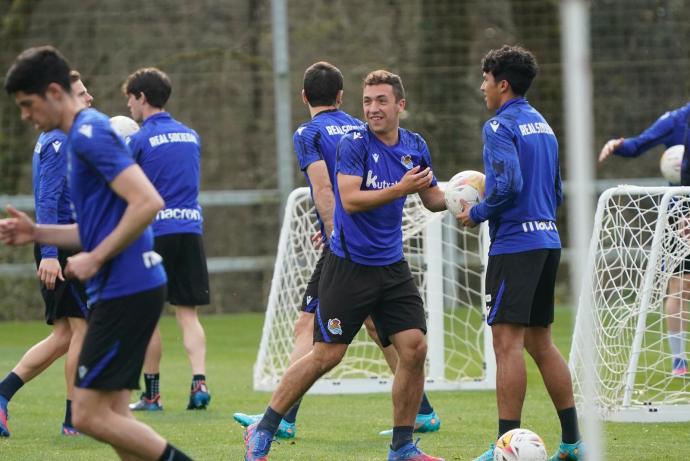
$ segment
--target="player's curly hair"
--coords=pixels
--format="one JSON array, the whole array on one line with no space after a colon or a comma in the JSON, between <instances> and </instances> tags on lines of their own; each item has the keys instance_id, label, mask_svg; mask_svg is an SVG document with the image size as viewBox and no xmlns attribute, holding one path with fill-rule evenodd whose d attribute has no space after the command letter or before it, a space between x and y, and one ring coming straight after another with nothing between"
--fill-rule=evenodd
<instances>
[{"instance_id":1,"label":"player's curly hair","mask_svg":"<svg viewBox=\"0 0 690 461\"><path fill-rule=\"evenodd\" d=\"M405 90L400 76L385 70L377 70L369 73L365 78L363 82L363 87L375 85L386 84L391 85L396 99L396 102L405 99Z\"/></svg>"},{"instance_id":2,"label":"player's curly hair","mask_svg":"<svg viewBox=\"0 0 690 461\"><path fill-rule=\"evenodd\" d=\"M530 51L518 46L513 46L505 45L499 49L494 49L488 52L482 61L482 70L486 73L491 73L496 81L506 80L510 85L513 91L517 95L525 95L529 88L538 71L538 65L535 57Z\"/></svg>"}]
</instances>

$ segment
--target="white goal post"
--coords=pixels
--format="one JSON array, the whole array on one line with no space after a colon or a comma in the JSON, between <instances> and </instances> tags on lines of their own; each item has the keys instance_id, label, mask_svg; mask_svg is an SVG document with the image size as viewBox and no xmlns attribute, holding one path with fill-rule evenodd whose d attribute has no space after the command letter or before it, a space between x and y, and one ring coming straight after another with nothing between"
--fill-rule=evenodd
<instances>
[{"instance_id":1,"label":"white goal post","mask_svg":"<svg viewBox=\"0 0 690 461\"><path fill-rule=\"evenodd\" d=\"M595 389L594 406L602 419L613 421L660 422L665 421L690 421L690 378L672 375L672 356L668 345L667 314L664 306L668 297L681 301L681 313L673 317L687 316L689 293L681 290L668 291L669 281L679 275L679 268L690 255L690 187L654 187L620 186L603 192L598 202L586 269L579 304L570 357L570 364L578 407L584 405L584 388ZM594 358L594 364L582 359L588 356ZM585 383L585 376L590 376L593 382Z\"/></svg>"},{"instance_id":2,"label":"white goal post","mask_svg":"<svg viewBox=\"0 0 690 461\"><path fill-rule=\"evenodd\" d=\"M485 224L467 231L448 212L433 213L426 210L417 194L408 197L404 210L403 227L404 253L425 304L427 315L427 337L428 347L425 390L495 389L495 367L490 332L484 319L484 278L488 252L488 230ZM317 230L314 208L308 187L294 189L287 201L258 356L254 368L254 390L273 391L287 367L293 346L293 327L300 310L303 293L320 254L310 243L310 238ZM361 393L390 391L392 382L392 375L380 351L361 328L342 362L312 387L311 393Z\"/></svg>"}]
</instances>

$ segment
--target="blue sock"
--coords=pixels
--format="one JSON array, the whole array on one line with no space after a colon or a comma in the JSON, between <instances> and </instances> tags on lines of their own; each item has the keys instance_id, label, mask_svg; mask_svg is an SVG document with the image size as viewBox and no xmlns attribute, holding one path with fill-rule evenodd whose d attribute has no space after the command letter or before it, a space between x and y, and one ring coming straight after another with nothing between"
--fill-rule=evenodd
<instances>
[{"instance_id":1,"label":"blue sock","mask_svg":"<svg viewBox=\"0 0 690 461\"><path fill-rule=\"evenodd\" d=\"M405 445L412 442L414 426L395 426L393 429L393 436L391 446L392 450L396 451Z\"/></svg>"},{"instance_id":2,"label":"blue sock","mask_svg":"<svg viewBox=\"0 0 690 461\"><path fill-rule=\"evenodd\" d=\"M419 409L418 413L427 415L432 413L434 410L429 401L427 396L425 392L423 392L422 399Z\"/></svg>"},{"instance_id":3,"label":"blue sock","mask_svg":"<svg viewBox=\"0 0 690 461\"><path fill-rule=\"evenodd\" d=\"M10 372L0 383L0 396L3 396L9 402L13 396L24 384L23 380L19 376L13 372Z\"/></svg>"},{"instance_id":4,"label":"blue sock","mask_svg":"<svg viewBox=\"0 0 690 461\"><path fill-rule=\"evenodd\" d=\"M66 426L73 427L72 420L72 410L71 412L72 401L68 399L66 401L66 406L64 423Z\"/></svg>"},{"instance_id":5,"label":"blue sock","mask_svg":"<svg viewBox=\"0 0 690 461\"><path fill-rule=\"evenodd\" d=\"M284 420L289 423L294 424L296 420L297 414L299 410L301 403L301 399L296 402L288 412L283 417Z\"/></svg>"},{"instance_id":6,"label":"blue sock","mask_svg":"<svg viewBox=\"0 0 690 461\"><path fill-rule=\"evenodd\" d=\"M260 422L258 423L257 430L265 430L273 435L276 433L283 415L280 414L275 411L269 406L266 410Z\"/></svg>"}]
</instances>

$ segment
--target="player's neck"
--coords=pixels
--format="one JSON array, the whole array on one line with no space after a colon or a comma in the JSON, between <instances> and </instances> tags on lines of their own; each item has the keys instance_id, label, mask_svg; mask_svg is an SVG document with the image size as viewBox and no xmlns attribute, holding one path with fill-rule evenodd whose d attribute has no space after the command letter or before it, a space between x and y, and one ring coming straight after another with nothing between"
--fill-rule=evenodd
<instances>
[{"instance_id":1,"label":"player's neck","mask_svg":"<svg viewBox=\"0 0 690 461\"><path fill-rule=\"evenodd\" d=\"M145 120L154 115L165 111L165 109L163 108L159 108L151 106L147 106L142 108L142 116L143 120Z\"/></svg>"},{"instance_id":2,"label":"player's neck","mask_svg":"<svg viewBox=\"0 0 690 461\"><path fill-rule=\"evenodd\" d=\"M310 106L309 105L310 117L313 118L318 114L325 111L331 111L336 110L339 108L335 105L331 105L329 106L318 106L314 107Z\"/></svg>"},{"instance_id":3,"label":"player's neck","mask_svg":"<svg viewBox=\"0 0 690 461\"><path fill-rule=\"evenodd\" d=\"M69 133L70 130L74 122L75 117L81 110L86 108L81 105L77 104L76 100L70 96L65 99L61 119L58 128L65 133Z\"/></svg>"},{"instance_id":4,"label":"player's neck","mask_svg":"<svg viewBox=\"0 0 690 461\"><path fill-rule=\"evenodd\" d=\"M399 139L399 126L396 126L394 130L383 132L374 132L372 129L372 133L383 143L388 146L394 146L398 143Z\"/></svg>"}]
</instances>

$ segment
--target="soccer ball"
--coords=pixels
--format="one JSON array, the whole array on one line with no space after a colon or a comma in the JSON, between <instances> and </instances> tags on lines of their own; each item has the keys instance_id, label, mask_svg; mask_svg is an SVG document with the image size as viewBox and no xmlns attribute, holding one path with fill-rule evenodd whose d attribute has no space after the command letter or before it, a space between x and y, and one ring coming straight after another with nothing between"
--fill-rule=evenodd
<instances>
[{"instance_id":1,"label":"soccer ball","mask_svg":"<svg viewBox=\"0 0 690 461\"><path fill-rule=\"evenodd\" d=\"M530 430L519 428L508 431L497 440L494 450L493 457L494 461L547 461L547 455L546 448L540 436Z\"/></svg>"},{"instance_id":2,"label":"soccer ball","mask_svg":"<svg viewBox=\"0 0 690 461\"><path fill-rule=\"evenodd\" d=\"M477 203L483 199L485 187L485 175L480 172L471 170L467 170L459 173L452 177L448 183L444 191L445 201L447 208L454 216L462 211L461 199L465 200L468 204L473 205Z\"/></svg>"},{"instance_id":3,"label":"soccer ball","mask_svg":"<svg viewBox=\"0 0 690 461\"><path fill-rule=\"evenodd\" d=\"M117 115L110 118L110 122L111 126L115 132L127 142L129 142L129 138L135 133L139 130L139 126L134 120L129 117L121 115Z\"/></svg>"},{"instance_id":4,"label":"soccer ball","mask_svg":"<svg viewBox=\"0 0 690 461\"><path fill-rule=\"evenodd\" d=\"M660 170L665 179L674 185L679 185L681 182L681 167L684 151L684 145L674 145L665 150L661 157L660 164Z\"/></svg>"}]
</instances>

